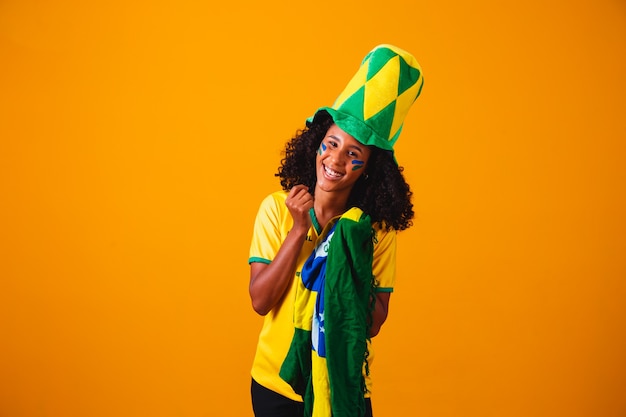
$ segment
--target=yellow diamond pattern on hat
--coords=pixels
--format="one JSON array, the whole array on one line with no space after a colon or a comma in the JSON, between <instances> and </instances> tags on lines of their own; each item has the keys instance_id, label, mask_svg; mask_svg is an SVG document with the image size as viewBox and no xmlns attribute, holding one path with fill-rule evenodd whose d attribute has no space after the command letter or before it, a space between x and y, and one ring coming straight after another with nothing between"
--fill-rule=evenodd
<instances>
[{"instance_id":1,"label":"yellow diamond pattern on hat","mask_svg":"<svg viewBox=\"0 0 626 417\"><path fill-rule=\"evenodd\" d=\"M343 91L336 100L333 106L335 108L339 108L347 99L358 91L365 83L367 79L367 65L362 65Z\"/></svg>"},{"instance_id":2,"label":"yellow diamond pattern on hat","mask_svg":"<svg viewBox=\"0 0 626 417\"><path fill-rule=\"evenodd\" d=\"M419 83L415 83L401 94L397 97L395 112L391 127L389 139L392 139L397 133L402 126L405 118L409 110L419 93L421 86Z\"/></svg>"},{"instance_id":3,"label":"yellow diamond pattern on hat","mask_svg":"<svg viewBox=\"0 0 626 417\"><path fill-rule=\"evenodd\" d=\"M398 76L400 67L399 56L396 56L391 59L370 79L365 84L365 93L363 115L365 120L369 119L381 111L395 100L398 94Z\"/></svg>"}]
</instances>

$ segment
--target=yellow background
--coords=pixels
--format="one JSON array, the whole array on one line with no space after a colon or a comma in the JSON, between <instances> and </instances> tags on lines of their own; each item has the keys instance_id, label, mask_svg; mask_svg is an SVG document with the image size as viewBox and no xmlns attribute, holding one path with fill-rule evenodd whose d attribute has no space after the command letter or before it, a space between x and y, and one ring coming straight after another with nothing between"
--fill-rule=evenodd
<instances>
[{"instance_id":1,"label":"yellow background","mask_svg":"<svg viewBox=\"0 0 626 417\"><path fill-rule=\"evenodd\" d=\"M399 273L388 322L379 336L374 398L375 416L583 416L622 417L626 415L626 123L626 4L620 0L532 0L514 3L491 0L449 2L419 1L216 2L204 1L0 1L0 417L250 416L249 371L260 321L249 305L247 254L253 219L260 200L279 185L274 175L284 143L318 106L331 104L373 45L390 42L414 53L424 68L425 88L409 115L396 153L415 194L415 227L399 235Z\"/></svg>"}]
</instances>

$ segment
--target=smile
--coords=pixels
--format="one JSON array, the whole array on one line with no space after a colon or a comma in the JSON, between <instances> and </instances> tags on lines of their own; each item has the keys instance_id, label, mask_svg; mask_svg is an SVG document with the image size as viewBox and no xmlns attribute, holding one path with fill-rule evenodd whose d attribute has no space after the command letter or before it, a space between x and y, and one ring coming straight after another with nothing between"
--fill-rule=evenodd
<instances>
[{"instance_id":1,"label":"smile","mask_svg":"<svg viewBox=\"0 0 626 417\"><path fill-rule=\"evenodd\" d=\"M340 178L344 175L340 173L331 169L325 165L323 165L324 173L325 171L326 175L332 178Z\"/></svg>"}]
</instances>

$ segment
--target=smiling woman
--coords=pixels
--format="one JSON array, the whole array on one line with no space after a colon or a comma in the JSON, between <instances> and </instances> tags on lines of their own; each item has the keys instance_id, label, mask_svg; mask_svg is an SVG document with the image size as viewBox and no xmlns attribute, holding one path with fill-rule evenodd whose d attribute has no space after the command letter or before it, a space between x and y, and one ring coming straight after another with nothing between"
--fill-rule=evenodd
<instances>
[{"instance_id":1,"label":"smiling woman","mask_svg":"<svg viewBox=\"0 0 626 417\"><path fill-rule=\"evenodd\" d=\"M252 401L256 417L312 415L318 417L337 415L360 417L372 415L370 369L372 362L371 338L377 335L386 319L390 297L395 281L395 256L396 232L408 228L413 214L410 189L393 157L393 146L399 135L404 117L421 91L423 76L415 58L405 51L390 45L379 45L367 55L353 79L332 108L322 107L307 122L307 127L287 143L284 159L278 172L283 190L272 194L263 201L256 218L250 253L250 297L255 311L265 317L252 369Z\"/></svg>"}]
</instances>

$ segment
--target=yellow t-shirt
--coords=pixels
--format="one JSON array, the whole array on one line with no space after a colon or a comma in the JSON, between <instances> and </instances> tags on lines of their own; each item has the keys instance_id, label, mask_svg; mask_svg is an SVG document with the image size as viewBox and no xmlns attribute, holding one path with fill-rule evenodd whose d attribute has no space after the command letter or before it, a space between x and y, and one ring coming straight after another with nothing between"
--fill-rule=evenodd
<instances>
[{"instance_id":1,"label":"yellow t-shirt","mask_svg":"<svg viewBox=\"0 0 626 417\"><path fill-rule=\"evenodd\" d=\"M295 276L286 294L279 304L265 316L259 338L251 372L252 376L256 382L269 389L293 400L302 401L301 397L279 376L279 370L289 349L294 332L293 315L297 281L304 263L313 251L317 238L321 231L312 226L297 260ZM256 262L271 263L293 225L293 221L285 203L287 192L278 191L265 198L261 204L255 222L248 263ZM376 236L374 243L373 266L373 273L378 284L377 291L392 292L395 281L396 231L385 231L374 225ZM368 360L370 371L374 355L372 345L370 343ZM369 392L371 392L371 380L369 375L364 375Z\"/></svg>"}]
</instances>

